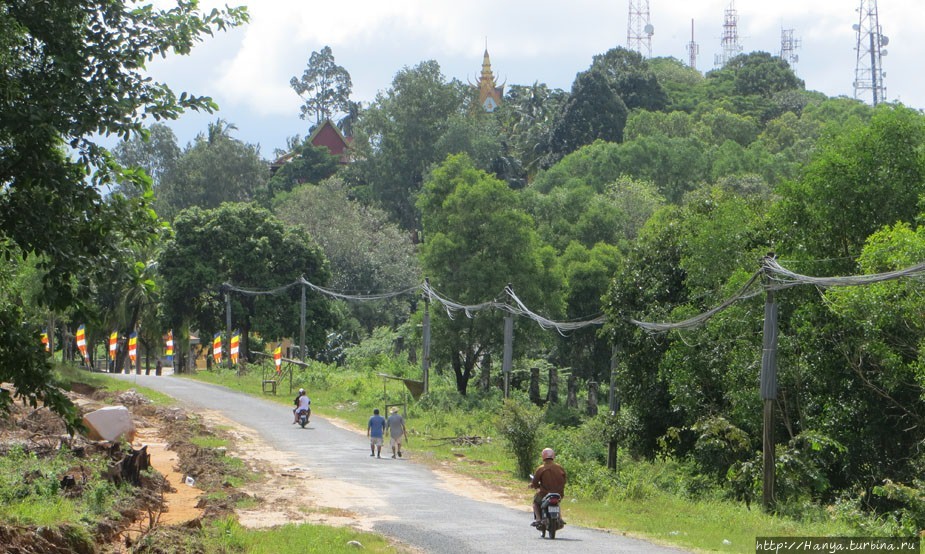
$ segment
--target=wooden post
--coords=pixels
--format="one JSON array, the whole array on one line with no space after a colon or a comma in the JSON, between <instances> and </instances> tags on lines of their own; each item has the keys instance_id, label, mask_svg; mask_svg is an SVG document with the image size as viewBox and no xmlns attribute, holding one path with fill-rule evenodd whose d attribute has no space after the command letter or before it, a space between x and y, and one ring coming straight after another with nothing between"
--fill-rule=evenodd
<instances>
[{"instance_id":1,"label":"wooden post","mask_svg":"<svg viewBox=\"0 0 925 554\"><path fill-rule=\"evenodd\" d=\"M558 404L559 394L559 384L558 371L555 367L551 367L549 371L549 376L548 403L553 405Z\"/></svg>"},{"instance_id":2,"label":"wooden post","mask_svg":"<svg viewBox=\"0 0 925 554\"><path fill-rule=\"evenodd\" d=\"M541 405L541 402L539 386L539 375L540 369L537 367L532 367L530 371L529 396L530 402L536 405Z\"/></svg>"},{"instance_id":3,"label":"wooden post","mask_svg":"<svg viewBox=\"0 0 925 554\"><path fill-rule=\"evenodd\" d=\"M575 375L569 375L567 382L567 398L566 405L568 408L577 409L578 405L577 396L577 379Z\"/></svg>"},{"instance_id":4,"label":"wooden post","mask_svg":"<svg viewBox=\"0 0 925 554\"><path fill-rule=\"evenodd\" d=\"M592 381L588 383L589 388L588 392L587 411L588 415L593 416L597 415L598 411L598 403L597 396L599 383Z\"/></svg>"}]
</instances>

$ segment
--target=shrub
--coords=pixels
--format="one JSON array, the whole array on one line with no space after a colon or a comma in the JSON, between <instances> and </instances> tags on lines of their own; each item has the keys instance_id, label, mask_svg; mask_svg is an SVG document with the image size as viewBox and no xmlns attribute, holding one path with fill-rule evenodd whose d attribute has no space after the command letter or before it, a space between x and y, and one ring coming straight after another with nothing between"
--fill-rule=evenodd
<instances>
[{"instance_id":1,"label":"shrub","mask_svg":"<svg viewBox=\"0 0 925 554\"><path fill-rule=\"evenodd\" d=\"M522 403L509 400L504 403L496 423L496 427L499 433L505 440L516 459L518 475L525 478L529 476L537 457L538 434L542 426L543 412L538 408L528 403Z\"/></svg>"}]
</instances>

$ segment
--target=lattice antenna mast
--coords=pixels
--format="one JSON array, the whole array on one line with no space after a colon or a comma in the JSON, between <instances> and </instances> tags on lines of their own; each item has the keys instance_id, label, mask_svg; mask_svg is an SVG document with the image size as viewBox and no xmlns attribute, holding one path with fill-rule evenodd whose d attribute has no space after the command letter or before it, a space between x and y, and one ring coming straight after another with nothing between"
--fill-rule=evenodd
<instances>
[{"instance_id":1,"label":"lattice antenna mast","mask_svg":"<svg viewBox=\"0 0 925 554\"><path fill-rule=\"evenodd\" d=\"M694 69L696 69L696 64L697 56L699 53L699 45L695 42L694 37L694 21L692 18L691 25L691 40L686 46L689 56L689 66Z\"/></svg>"},{"instance_id":2,"label":"lattice antenna mast","mask_svg":"<svg viewBox=\"0 0 925 554\"><path fill-rule=\"evenodd\" d=\"M857 36L856 51L857 56L854 85L854 98L867 100L868 96L873 106L885 100L886 89L883 82L886 74L882 69L882 57L887 55L887 51L884 47L889 43L888 37L883 35L879 22L877 0L861 0L858 10L859 16L859 22L853 26Z\"/></svg>"},{"instance_id":3,"label":"lattice antenna mast","mask_svg":"<svg viewBox=\"0 0 925 554\"><path fill-rule=\"evenodd\" d=\"M629 9L627 31L627 49L639 52L644 58L651 58L651 38L654 33L654 28L650 21L649 0L629 0Z\"/></svg>"},{"instance_id":4,"label":"lattice antenna mast","mask_svg":"<svg viewBox=\"0 0 925 554\"><path fill-rule=\"evenodd\" d=\"M795 72L795 64L799 61L799 57L795 51L801 47L801 39L794 39L794 29L781 29L781 47L779 56L782 60L787 61L793 71Z\"/></svg>"},{"instance_id":5,"label":"lattice antenna mast","mask_svg":"<svg viewBox=\"0 0 925 554\"><path fill-rule=\"evenodd\" d=\"M743 48L739 40L738 29L738 15L734 5L734 0L731 0L728 7L724 13L724 18L723 33L721 43L722 49L722 53L715 56L715 66L720 67L725 66L727 62L741 53Z\"/></svg>"}]
</instances>

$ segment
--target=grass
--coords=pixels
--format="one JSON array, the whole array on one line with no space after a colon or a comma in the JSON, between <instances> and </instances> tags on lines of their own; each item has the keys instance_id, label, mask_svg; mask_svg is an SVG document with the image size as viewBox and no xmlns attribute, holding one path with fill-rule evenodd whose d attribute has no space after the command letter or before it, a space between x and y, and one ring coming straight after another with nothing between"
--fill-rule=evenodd
<instances>
[{"instance_id":1,"label":"grass","mask_svg":"<svg viewBox=\"0 0 925 554\"><path fill-rule=\"evenodd\" d=\"M266 529L254 530L243 529L232 518L215 521L206 528L206 550L210 552L246 552L250 554L303 554L307 552L322 552L334 554L345 553L354 553L358 551L378 553L401 552L381 536L346 528L335 528L311 524L294 525L290 524ZM348 543L352 541L358 542L362 547Z\"/></svg>"}]
</instances>

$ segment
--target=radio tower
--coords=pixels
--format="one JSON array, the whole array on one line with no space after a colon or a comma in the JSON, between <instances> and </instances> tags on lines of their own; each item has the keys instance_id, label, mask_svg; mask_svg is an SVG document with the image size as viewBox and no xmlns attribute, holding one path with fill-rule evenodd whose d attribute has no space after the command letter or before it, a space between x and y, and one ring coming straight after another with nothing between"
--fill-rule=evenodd
<instances>
[{"instance_id":1,"label":"radio tower","mask_svg":"<svg viewBox=\"0 0 925 554\"><path fill-rule=\"evenodd\" d=\"M793 38L794 29L781 29L781 47L779 56L782 60L787 61L793 71L795 72L795 64L799 61L799 57L795 52L795 50L801 47L801 40Z\"/></svg>"},{"instance_id":2,"label":"radio tower","mask_svg":"<svg viewBox=\"0 0 925 554\"><path fill-rule=\"evenodd\" d=\"M650 22L649 0L629 0L629 11L627 31L627 48L638 52L645 58L651 58L651 38L654 33L654 28Z\"/></svg>"},{"instance_id":3,"label":"radio tower","mask_svg":"<svg viewBox=\"0 0 925 554\"><path fill-rule=\"evenodd\" d=\"M869 92L872 106L884 101L886 90L882 80L887 75L882 69L882 57L887 55L887 51L884 47L889 43L888 37L882 34L879 22L876 0L861 0L859 10L859 23L852 26L857 35L857 43L855 48L857 57L854 86L854 98L866 100Z\"/></svg>"},{"instance_id":4,"label":"radio tower","mask_svg":"<svg viewBox=\"0 0 925 554\"><path fill-rule=\"evenodd\" d=\"M695 42L694 37L694 21L692 18L691 27L691 41L687 45L687 50L689 54L689 66L694 69L696 69L696 60L699 53L699 45Z\"/></svg>"},{"instance_id":5,"label":"radio tower","mask_svg":"<svg viewBox=\"0 0 925 554\"><path fill-rule=\"evenodd\" d=\"M723 34L721 42L722 48L722 54L715 55L715 66L720 67L725 66L727 62L742 52L743 48L739 41L738 28L738 15L734 5L734 0L730 0L729 6L725 11L723 30Z\"/></svg>"}]
</instances>

